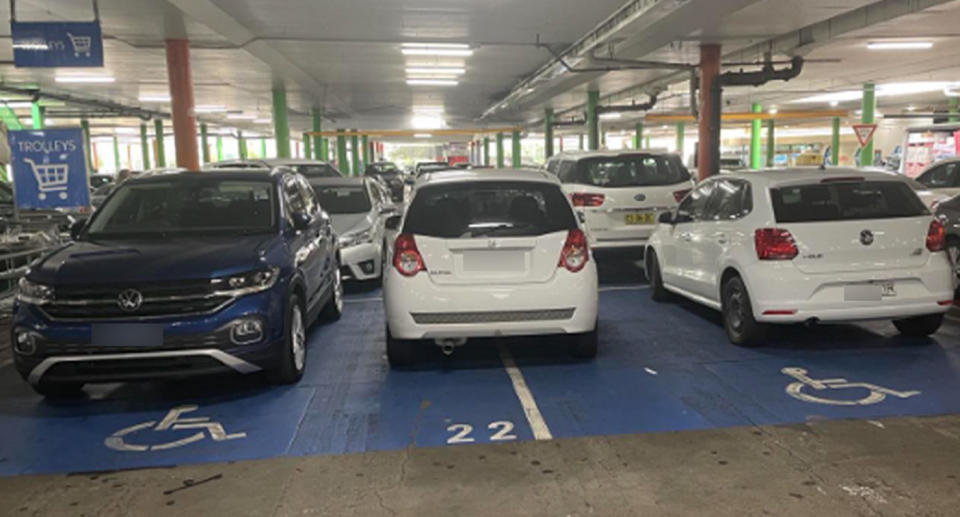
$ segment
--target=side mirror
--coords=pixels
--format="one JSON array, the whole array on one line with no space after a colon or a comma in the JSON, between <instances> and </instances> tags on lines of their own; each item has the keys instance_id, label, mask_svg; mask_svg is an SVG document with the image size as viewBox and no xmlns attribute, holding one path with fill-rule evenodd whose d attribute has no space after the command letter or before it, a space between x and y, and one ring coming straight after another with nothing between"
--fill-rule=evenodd
<instances>
[{"instance_id":1,"label":"side mirror","mask_svg":"<svg viewBox=\"0 0 960 517\"><path fill-rule=\"evenodd\" d=\"M663 212L659 214L658 218L658 222L662 224L674 224L674 215L672 211L666 211L668 212Z\"/></svg>"},{"instance_id":2,"label":"side mirror","mask_svg":"<svg viewBox=\"0 0 960 517\"><path fill-rule=\"evenodd\" d=\"M291 214L291 217L293 224L294 229L301 231L307 230L313 222L312 218L308 214L301 212L296 212Z\"/></svg>"},{"instance_id":3,"label":"side mirror","mask_svg":"<svg viewBox=\"0 0 960 517\"><path fill-rule=\"evenodd\" d=\"M394 215L387 219L385 223L385 228L388 230L398 230L403 216L398 215Z\"/></svg>"},{"instance_id":4,"label":"side mirror","mask_svg":"<svg viewBox=\"0 0 960 517\"><path fill-rule=\"evenodd\" d=\"M85 226L86 226L87 220L81 219L72 223L70 227L70 235L72 240L77 241L82 233Z\"/></svg>"}]
</instances>

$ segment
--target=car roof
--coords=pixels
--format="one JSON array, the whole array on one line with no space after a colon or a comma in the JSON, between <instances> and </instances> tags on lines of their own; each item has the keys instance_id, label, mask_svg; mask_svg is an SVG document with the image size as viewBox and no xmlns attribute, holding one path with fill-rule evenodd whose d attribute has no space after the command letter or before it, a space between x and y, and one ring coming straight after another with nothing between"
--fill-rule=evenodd
<instances>
[{"instance_id":1,"label":"car roof","mask_svg":"<svg viewBox=\"0 0 960 517\"><path fill-rule=\"evenodd\" d=\"M648 149L635 149L613 150L579 151L566 151L556 154L552 157L547 159L547 161L555 159L568 159L577 160L586 158L601 157L615 157L641 154L658 155L670 155L679 156L679 154L660 148L650 148Z\"/></svg>"},{"instance_id":2,"label":"car roof","mask_svg":"<svg viewBox=\"0 0 960 517\"><path fill-rule=\"evenodd\" d=\"M279 166L302 165L329 165L329 162L320 160L293 158L271 158L267 159L257 160L270 166Z\"/></svg>"},{"instance_id":3,"label":"car roof","mask_svg":"<svg viewBox=\"0 0 960 517\"><path fill-rule=\"evenodd\" d=\"M505 168L503 169L453 169L425 174L418 179L417 186L452 183L470 181L523 181L559 184L557 177L544 171L535 169L521 169Z\"/></svg>"},{"instance_id":4,"label":"car roof","mask_svg":"<svg viewBox=\"0 0 960 517\"><path fill-rule=\"evenodd\" d=\"M189 171L160 175L140 176L132 177L125 182L140 184L141 183L164 182L181 179L188 181L201 179L206 180L237 180L270 181L281 176L281 173L290 171L260 169L219 169L215 170Z\"/></svg>"},{"instance_id":5,"label":"car roof","mask_svg":"<svg viewBox=\"0 0 960 517\"><path fill-rule=\"evenodd\" d=\"M943 159L933 162L927 166L924 170L925 171L944 164L951 163L960 162L960 156L956 156L952 157Z\"/></svg>"},{"instance_id":6,"label":"car roof","mask_svg":"<svg viewBox=\"0 0 960 517\"><path fill-rule=\"evenodd\" d=\"M905 176L885 172L846 167L835 167L825 168L812 166L810 167L796 167L733 171L722 176L726 179L738 178L747 180L756 185L764 184L769 187L774 187L784 185L817 182L827 179L856 178L873 181L901 181L906 180Z\"/></svg>"},{"instance_id":7,"label":"car roof","mask_svg":"<svg viewBox=\"0 0 960 517\"><path fill-rule=\"evenodd\" d=\"M365 177L359 176L354 176L352 177L318 177L308 178L309 184L316 186L362 186L367 181Z\"/></svg>"}]
</instances>

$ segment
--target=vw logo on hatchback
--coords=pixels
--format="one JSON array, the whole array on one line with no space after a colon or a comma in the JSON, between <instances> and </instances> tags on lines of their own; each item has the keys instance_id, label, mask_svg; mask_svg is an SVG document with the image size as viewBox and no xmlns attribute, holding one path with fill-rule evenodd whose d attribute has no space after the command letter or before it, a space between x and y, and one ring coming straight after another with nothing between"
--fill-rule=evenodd
<instances>
[{"instance_id":1,"label":"vw logo on hatchback","mask_svg":"<svg viewBox=\"0 0 960 517\"><path fill-rule=\"evenodd\" d=\"M646 198L645 194L641 193L634 196L634 198L635 201L641 202L646 200Z\"/></svg>"},{"instance_id":2,"label":"vw logo on hatchback","mask_svg":"<svg viewBox=\"0 0 960 517\"><path fill-rule=\"evenodd\" d=\"M860 232L860 241L863 245L868 246L874 243L874 234L869 230L864 230Z\"/></svg>"},{"instance_id":3,"label":"vw logo on hatchback","mask_svg":"<svg viewBox=\"0 0 960 517\"><path fill-rule=\"evenodd\" d=\"M128 289L121 292L118 296L118 306L124 311L129 312L133 312L137 310L141 307L143 301L143 297L141 293L134 289Z\"/></svg>"}]
</instances>

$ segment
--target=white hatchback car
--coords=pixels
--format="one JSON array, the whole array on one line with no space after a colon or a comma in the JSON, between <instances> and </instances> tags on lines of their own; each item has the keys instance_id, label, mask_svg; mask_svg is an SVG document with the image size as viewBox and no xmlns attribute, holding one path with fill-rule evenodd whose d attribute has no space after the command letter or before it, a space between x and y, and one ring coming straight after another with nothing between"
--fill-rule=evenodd
<instances>
[{"instance_id":1,"label":"white hatchback car","mask_svg":"<svg viewBox=\"0 0 960 517\"><path fill-rule=\"evenodd\" d=\"M665 301L674 293L723 312L724 327L731 342L740 345L762 344L766 323L839 322L889 318L903 335L930 335L938 329L953 300L954 282L950 260L944 251L945 235L943 224L935 219L904 180L888 174L847 169L790 169L738 173L711 178L702 183L671 213L664 213L649 245L645 262L654 300Z\"/></svg>"},{"instance_id":2,"label":"white hatchback car","mask_svg":"<svg viewBox=\"0 0 960 517\"><path fill-rule=\"evenodd\" d=\"M432 340L447 353L474 337L561 334L575 356L594 357L597 351L598 278L594 260L577 217L555 178L541 171L521 170L465 170L434 173L419 180L402 222L395 218L387 223L402 229L392 248L392 266L385 268L383 286L386 321L387 356L391 365L410 364L414 359L419 340Z\"/></svg>"},{"instance_id":3,"label":"white hatchback car","mask_svg":"<svg viewBox=\"0 0 960 517\"><path fill-rule=\"evenodd\" d=\"M566 192L586 226L590 245L594 250L644 247L654 229L659 213L672 210L695 185L690 173L684 166L679 155L658 151L632 150L619 152L604 151L568 153L559 154L546 163L545 168L560 179Z\"/></svg>"}]
</instances>

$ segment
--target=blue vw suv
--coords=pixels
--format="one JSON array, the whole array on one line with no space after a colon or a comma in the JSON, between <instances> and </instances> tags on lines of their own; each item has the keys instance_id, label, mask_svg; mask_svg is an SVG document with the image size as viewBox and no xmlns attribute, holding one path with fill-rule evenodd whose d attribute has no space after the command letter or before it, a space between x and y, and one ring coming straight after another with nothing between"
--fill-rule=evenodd
<instances>
[{"instance_id":1,"label":"blue vw suv","mask_svg":"<svg viewBox=\"0 0 960 517\"><path fill-rule=\"evenodd\" d=\"M79 392L84 383L183 377L225 371L244 373L264 371L278 383L294 383L302 377L306 356L306 330L316 318L339 319L343 307L337 238L309 183L298 174L280 169L273 171L191 172L129 180L118 187L88 221L76 224L71 230L75 242L60 247L37 262L20 282L11 328L15 363L19 372L41 395L65 396Z\"/></svg>"}]
</instances>

